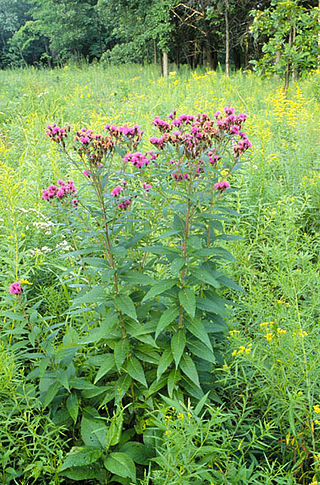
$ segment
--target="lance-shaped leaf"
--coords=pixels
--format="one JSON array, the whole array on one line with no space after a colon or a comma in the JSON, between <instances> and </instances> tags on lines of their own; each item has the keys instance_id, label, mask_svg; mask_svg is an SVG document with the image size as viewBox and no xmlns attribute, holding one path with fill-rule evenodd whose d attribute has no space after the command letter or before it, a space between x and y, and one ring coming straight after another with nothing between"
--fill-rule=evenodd
<instances>
[{"instance_id":1,"label":"lance-shaped leaf","mask_svg":"<svg viewBox=\"0 0 320 485\"><path fill-rule=\"evenodd\" d=\"M196 304L196 300L195 295L193 289L189 288L184 288L179 291L179 300L181 304L184 309L192 318L195 316Z\"/></svg>"},{"instance_id":2,"label":"lance-shaped leaf","mask_svg":"<svg viewBox=\"0 0 320 485\"><path fill-rule=\"evenodd\" d=\"M172 355L173 355L176 366L177 368L185 348L186 342L186 337L185 332L181 327L174 335L171 340L171 345Z\"/></svg>"}]
</instances>

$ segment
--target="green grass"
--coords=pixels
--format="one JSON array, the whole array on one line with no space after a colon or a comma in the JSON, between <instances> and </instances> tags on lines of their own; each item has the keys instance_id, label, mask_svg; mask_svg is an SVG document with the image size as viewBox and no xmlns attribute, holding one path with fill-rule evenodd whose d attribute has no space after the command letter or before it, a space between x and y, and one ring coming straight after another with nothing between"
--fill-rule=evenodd
<instances>
[{"instance_id":1,"label":"green grass","mask_svg":"<svg viewBox=\"0 0 320 485\"><path fill-rule=\"evenodd\" d=\"M219 73L200 71L196 73L184 70L165 81L153 67L124 66L103 68L98 66L70 67L49 71L33 69L1 72L0 91L0 235L1 293L5 297L9 284L23 278L31 281L36 289L33 296L42 298L42 311L53 324L68 306L68 288L59 286L59 264L52 252L61 241L55 238L47 219L47 206L41 198L41 190L54 179L75 176L60 158L55 146L44 135L45 126L52 122L90 127L100 131L106 123L138 123L146 132L145 140L154 133L151 121L155 115L163 116L175 109L181 114L205 111L212 114L227 104L247 113L246 131L253 144L247 163L238 181L239 189L234 198L234 205L241 215L231 230L245 240L227 245L238 260L227 267L230 274L245 290L244 295L231 295L238 303L234 310L230 309L230 330L238 330L228 341L229 357L213 379L213 385L218 389L225 386L224 405L229 406L254 428L256 411L262 409L265 421L272 424L273 439L281 451L282 461L276 471L241 472L243 464L230 462L229 477L217 478L223 483L310 483L318 468L316 455L320 453L320 429L314 407L320 403L319 367L320 283L320 250L319 82L315 73L291 86L286 100L282 96L278 82L273 79L263 80L251 73L236 73L230 79ZM49 460L47 471L53 483L58 483L49 449L34 430L43 418L33 397L27 423L22 427L21 421L24 410L20 406L24 371L15 367L15 360L19 361L19 348L8 349L0 375L13 394L11 404L1 393L0 420L5 421L9 404L19 409L6 428L7 455L0 450L3 468L20 453L27 465L37 461L39 469ZM34 443L34 454L28 454L24 445L14 452L15 426ZM62 453L63 438L56 444L58 453ZM3 483L40 483L24 477L25 481ZM253 350L239 352L242 345ZM276 456L269 450L270 464ZM6 341L6 335L0 335L0 340ZM259 325L265 322L275 322L264 326Z\"/></svg>"}]
</instances>

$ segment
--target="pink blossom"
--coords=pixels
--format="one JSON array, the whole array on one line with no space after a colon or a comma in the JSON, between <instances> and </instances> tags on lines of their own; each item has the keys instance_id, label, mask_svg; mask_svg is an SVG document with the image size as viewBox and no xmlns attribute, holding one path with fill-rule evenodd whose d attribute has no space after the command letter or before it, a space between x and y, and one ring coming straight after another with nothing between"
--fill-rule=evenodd
<instances>
[{"instance_id":1,"label":"pink blossom","mask_svg":"<svg viewBox=\"0 0 320 485\"><path fill-rule=\"evenodd\" d=\"M90 170L84 170L83 173L83 175L90 178L91 176L92 175Z\"/></svg>"},{"instance_id":2,"label":"pink blossom","mask_svg":"<svg viewBox=\"0 0 320 485\"><path fill-rule=\"evenodd\" d=\"M18 295L22 294L23 290L23 289L20 283L19 282L15 282L10 285L9 291L11 294L15 294Z\"/></svg>"},{"instance_id":3,"label":"pink blossom","mask_svg":"<svg viewBox=\"0 0 320 485\"><path fill-rule=\"evenodd\" d=\"M126 201L125 199L122 203L118 204L118 206L119 208L125 210L130 204L131 202L128 198Z\"/></svg>"},{"instance_id":4,"label":"pink blossom","mask_svg":"<svg viewBox=\"0 0 320 485\"><path fill-rule=\"evenodd\" d=\"M222 182L215 183L214 186L219 192L224 192L226 189L230 187L230 184L226 181L220 181Z\"/></svg>"},{"instance_id":5,"label":"pink blossom","mask_svg":"<svg viewBox=\"0 0 320 485\"><path fill-rule=\"evenodd\" d=\"M123 187L119 186L115 187L111 192L111 194L113 197L117 197L120 194L123 189Z\"/></svg>"},{"instance_id":6,"label":"pink blossom","mask_svg":"<svg viewBox=\"0 0 320 485\"><path fill-rule=\"evenodd\" d=\"M150 184L143 183L143 187L148 193L152 187L152 185Z\"/></svg>"}]
</instances>

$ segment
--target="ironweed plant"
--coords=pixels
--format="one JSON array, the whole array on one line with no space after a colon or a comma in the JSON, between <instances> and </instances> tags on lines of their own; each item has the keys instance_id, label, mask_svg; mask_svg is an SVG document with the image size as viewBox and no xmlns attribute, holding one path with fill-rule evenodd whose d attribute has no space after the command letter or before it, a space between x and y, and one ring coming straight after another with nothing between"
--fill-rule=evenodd
<instances>
[{"instance_id":1,"label":"ironweed plant","mask_svg":"<svg viewBox=\"0 0 320 485\"><path fill-rule=\"evenodd\" d=\"M35 334L32 322L28 321L34 344L42 349L38 373L42 403L58 425L73 427L74 445L59 470L61 477L84 480L94 478L101 483L136 483L137 465L146 465L155 452L148 438L148 415L163 394L180 401L199 401L207 392L209 399L214 396L214 370L226 328L225 319L229 302L222 297L224 288L241 289L223 272L223 266L234 259L222 244L239 237L224 233L223 222L236 213L227 206L228 195L235 191L234 174L242 165L242 155L252 146L242 129L246 114L236 115L233 107L225 107L223 113L217 112L212 119L206 114L176 116L176 112L170 113L165 121L156 116L152 124L161 132L149 140L155 149L146 152L138 151L144 134L140 127L106 125L102 135L84 127L73 135L71 126L59 127L55 123L47 127L46 134L56 145L67 161L73 165L84 181L78 189L73 180L59 180L42 191L42 198L52 205L57 223L72 236L74 250L66 254L72 260L71 285L77 291L68 314L70 325L60 323L47 328L43 334ZM9 290L23 305L27 305L27 297L21 284L14 281Z\"/></svg>"}]
</instances>

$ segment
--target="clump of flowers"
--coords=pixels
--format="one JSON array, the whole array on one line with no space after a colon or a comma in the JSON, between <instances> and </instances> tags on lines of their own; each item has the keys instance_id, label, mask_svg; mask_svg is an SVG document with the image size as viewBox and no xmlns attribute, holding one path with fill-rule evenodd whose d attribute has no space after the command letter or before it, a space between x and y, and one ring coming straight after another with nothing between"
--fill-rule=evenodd
<instances>
[{"instance_id":1,"label":"clump of flowers","mask_svg":"<svg viewBox=\"0 0 320 485\"><path fill-rule=\"evenodd\" d=\"M104 136L100 134L94 133L94 131L90 129L83 128L79 131L77 131L73 141L77 143L72 147L80 156L83 162L89 162L90 166L98 168L106 154L112 152L114 148L115 143L114 139L110 136ZM90 177L91 173L90 170L85 170L85 175Z\"/></svg>"},{"instance_id":2,"label":"clump of flowers","mask_svg":"<svg viewBox=\"0 0 320 485\"><path fill-rule=\"evenodd\" d=\"M42 199L49 201L54 199L61 201L65 199L71 195L76 193L77 191L74 185L74 181L70 180L65 182L60 179L57 181L57 185L51 185L46 189L42 190ZM72 200L73 205L77 205L78 201L76 198Z\"/></svg>"},{"instance_id":3,"label":"clump of flowers","mask_svg":"<svg viewBox=\"0 0 320 485\"><path fill-rule=\"evenodd\" d=\"M22 294L23 290L23 289L20 282L15 282L10 285L9 291L11 294L20 295Z\"/></svg>"},{"instance_id":4,"label":"clump of flowers","mask_svg":"<svg viewBox=\"0 0 320 485\"><path fill-rule=\"evenodd\" d=\"M137 147L141 140L144 132L137 124L132 127L125 125L117 127L116 125L107 124L104 129L109 132L110 135L117 140L118 144L122 142L126 142L134 148L138 148Z\"/></svg>"},{"instance_id":5,"label":"clump of flowers","mask_svg":"<svg viewBox=\"0 0 320 485\"><path fill-rule=\"evenodd\" d=\"M64 140L67 136L71 129L71 128L70 124L64 127L60 127L55 123L51 124L53 125L48 125L46 128L46 136L47 136L53 141L65 147L65 140Z\"/></svg>"},{"instance_id":6,"label":"clump of flowers","mask_svg":"<svg viewBox=\"0 0 320 485\"><path fill-rule=\"evenodd\" d=\"M217 112L212 118L206 113L200 113L195 116L183 114L176 118L176 110L168 115L168 120L163 120L157 115L151 123L159 129L161 137L150 137L150 143L161 151L170 146L176 151L176 158L169 160L173 170L171 174L172 179L178 182L189 180L191 182L200 177L205 176L208 169L213 168L219 169L218 165L227 146L231 143L233 156L233 165L235 165L241 155L252 146L246 134L241 129L247 117L243 112L236 116L234 107L224 107L224 114ZM221 193L231 186L227 181L222 181L215 184L215 188Z\"/></svg>"},{"instance_id":7,"label":"clump of flowers","mask_svg":"<svg viewBox=\"0 0 320 485\"><path fill-rule=\"evenodd\" d=\"M230 184L226 181L225 180L221 182L219 182L214 184L214 186L219 192L223 192L228 188L230 188Z\"/></svg>"},{"instance_id":8,"label":"clump of flowers","mask_svg":"<svg viewBox=\"0 0 320 485\"><path fill-rule=\"evenodd\" d=\"M134 166L138 168L142 168L148 165L149 165L151 160L147 158L147 155L140 152L135 152L137 153L131 153L124 156L123 159L124 162L129 162Z\"/></svg>"}]
</instances>

